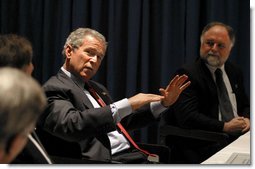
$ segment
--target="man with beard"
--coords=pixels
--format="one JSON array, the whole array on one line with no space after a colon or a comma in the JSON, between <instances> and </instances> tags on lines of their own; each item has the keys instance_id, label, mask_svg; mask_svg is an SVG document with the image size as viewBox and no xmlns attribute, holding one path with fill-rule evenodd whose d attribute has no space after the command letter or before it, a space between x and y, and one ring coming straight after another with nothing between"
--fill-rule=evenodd
<instances>
[{"instance_id":1,"label":"man with beard","mask_svg":"<svg viewBox=\"0 0 255 169\"><path fill-rule=\"evenodd\" d=\"M250 105L249 100L245 92L243 82L243 77L240 69L228 60L232 48L235 42L235 37L233 29L229 26L219 22L211 22L203 30L201 35L200 58L198 58L194 64L184 66L176 72L179 74L186 74L191 82L190 87L185 90L177 101L172 107L173 113L168 112L164 118L165 122L168 124L173 124L182 128L191 129L199 129L203 130L228 133L229 137L229 143L250 129ZM194 140L190 140L187 142L177 141L184 153L180 156L184 163L199 163L201 162L225 146L226 145L214 145L210 143L205 144ZM223 90L216 84L217 79L215 73L217 71L222 71L223 80L227 90L226 95L230 101L228 105L230 108L226 111L229 115L225 115L223 107L221 103L227 104L227 101L222 101ZM181 153L179 149L177 153Z\"/></svg>"}]
</instances>

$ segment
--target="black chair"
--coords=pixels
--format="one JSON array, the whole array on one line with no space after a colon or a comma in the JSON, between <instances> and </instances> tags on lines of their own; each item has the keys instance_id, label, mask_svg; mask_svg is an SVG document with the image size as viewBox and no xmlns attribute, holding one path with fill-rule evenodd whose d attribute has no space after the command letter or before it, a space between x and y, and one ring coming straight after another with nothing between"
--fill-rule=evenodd
<instances>
[{"instance_id":1,"label":"black chair","mask_svg":"<svg viewBox=\"0 0 255 169\"><path fill-rule=\"evenodd\" d=\"M119 162L109 161L103 161L87 159L83 158L85 159L73 158L68 157L56 156L51 156L51 158L54 162L54 164L120 164Z\"/></svg>"},{"instance_id":2,"label":"black chair","mask_svg":"<svg viewBox=\"0 0 255 169\"><path fill-rule=\"evenodd\" d=\"M57 137L53 137L52 135L47 132L45 132L39 128L38 127L36 131L38 135L39 136L43 146L44 146L54 162L54 163L61 164L84 164L82 163L89 164L98 164L105 163L114 164L118 164L121 162L115 161L99 161L87 159L84 159L80 156L76 154L80 154L80 148L76 145L78 144L73 144L68 142L63 146L59 146L58 143L59 141ZM153 154L155 154L159 155L159 163L168 163L170 154L170 151L168 147L163 145L139 143L138 144L139 147L148 151ZM54 150L52 147L50 146L54 146ZM49 139L44 139L47 138ZM65 147L64 149L62 148Z\"/></svg>"},{"instance_id":3,"label":"black chair","mask_svg":"<svg viewBox=\"0 0 255 169\"><path fill-rule=\"evenodd\" d=\"M159 163L162 164L166 164L169 162L170 156L170 151L168 147L163 145L149 144L141 143L137 143L137 145L141 148L150 152L150 153L159 155ZM73 158L60 156L56 156L52 155L51 158L54 162L56 164L122 164L121 162L115 161L102 161L87 159Z\"/></svg>"},{"instance_id":4,"label":"black chair","mask_svg":"<svg viewBox=\"0 0 255 169\"><path fill-rule=\"evenodd\" d=\"M178 127L173 121L169 120L169 118L174 119L174 118L171 112L166 113L162 117L160 125L159 138L160 136L160 144L168 146L171 151L169 163L178 164L199 164L224 147L229 144L229 135L225 133L208 131L195 129L186 129Z\"/></svg>"},{"instance_id":5,"label":"black chair","mask_svg":"<svg viewBox=\"0 0 255 169\"><path fill-rule=\"evenodd\" d=\"M168 146L163 145L142 143L137 143L138 146L143 149L148 151L149 152L153 154L157 154L159 157L159 163L162 164L168 164L169 162L171 151Z\"/></svg>"},{"instance_id":6,"label":"black chair","mask_svg":"<svg viewBox=\"0 0 255 169\"><path fill-rule=\"evenodd\" d=\"M121 162L113 161L101 161L88 159L70 158L71 157L55 156L54 155L50 157L54 162L56 164L121 164ZM168 147L167 146L151 144L137 143L139 147L148 151L153 154L155 154L159 155L159 163L162 164L166 164L169 162L170 152Z\"/></svg>"}]
</instances>

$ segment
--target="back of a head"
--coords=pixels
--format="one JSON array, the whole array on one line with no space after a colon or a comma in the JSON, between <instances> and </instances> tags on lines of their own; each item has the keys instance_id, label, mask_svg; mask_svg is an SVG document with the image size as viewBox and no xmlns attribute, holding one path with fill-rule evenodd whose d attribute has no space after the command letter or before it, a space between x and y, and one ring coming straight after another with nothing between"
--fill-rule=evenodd
<instances>
[{"instance_id":1,"label":"back of a head","mask_svg":"<svg viewBox=\"0 0 255 169\"><path fill-rule=\"evenodd\" d=\"M32 46L29 40L28 40L24 37L13 34L7 34L3 35L0 35L0 67L2 67L6 66L18 68L18 69L22 69L24 66L29 65L32 61L33 52L32 50Z\"/></svg>"},{"instance_id":2,"label":"back of a head","mask_svg":"<svg viewBox=\"0 0 255 169\"><path fill-rule=\"evenodd\" d=\"M46 104L46 98L42 89L40 86L32 77L17 69L11 68L0 68L0 102L0 148L5 149L6 144L8 144L9 139L17 134L24 132L28 127L36 123L36 121L42 112Z\"/></svg>"}]
</instances>

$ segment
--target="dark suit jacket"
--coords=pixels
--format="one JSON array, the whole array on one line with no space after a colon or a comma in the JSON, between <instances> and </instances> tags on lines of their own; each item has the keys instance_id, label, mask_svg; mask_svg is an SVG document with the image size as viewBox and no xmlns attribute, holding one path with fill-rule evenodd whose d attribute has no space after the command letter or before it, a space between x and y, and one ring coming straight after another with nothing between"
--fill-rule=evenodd
<instances>
[{"instance_id":1,"label":"dark suit jacket","mask_svg":"<svg viewBox=\"0 0 255 169\"><path fill-rule=\"evenodd\" d=\"M174 115L170 118L166 120L179 126L185 128L201 129L205 130L214 131L222 131L224 124L223 122L218 120L218 101L216 85L213 79L209 70L201 59L198 59L194 64L190 65L186 65L176 72L179 74L185 74L189 76L189 80L191 81L191 85L181 94L177 102L173 105ZM237 105L237 111L239 116L250 117L250 104L248 99L245 93L243 82L243 77L239 68L230 62L226 62L225 66L225 70L227 74L231 84L231 86L236 97Z\"/></svg>"},{"instance_id":2,"label":"dark suit jacket","mask_svg":"<svg viewBox=\"0 0 255 169\"><path fill-rule=\"evenodd\" d=\"M40 119L38 125L37 130L41 140L49 154L53 155L77 158L85 157L89 159L106 161L111 160L111 151L110 142L107 133L117 129L113 119L111 110L109 105L112 101L105 87L93 81L88 81L108 106L100 108L94 108L82 89L70 78L60 70L57 75L49 79L43 86L49 103L46 110ZM141 109L133 113L121 121L121 122L126 129L133 129L145 126L151 121L155 120L152 114L145 111L148 110L148 104Z\"/></svg>"},{"instance_id":3,"label":"dark suit jacket","mask_svg":"<svg viewBox=\"0 0 255 169\"><path fill-rule=\"evenodd\" d=\"M42 153L43 150L45 154L53 164L53 162L51 158L47 153L42 145L38 139L36 134L35 132L31 133L31 134L36 142L37 142L37 146L36 146L30 138L28 138L28 141L24 148L21 152L12 162L12 164L49 164L49 162ZM37 147L39 145L41 150L40 151Z\"/></svg>"}]
</instances>

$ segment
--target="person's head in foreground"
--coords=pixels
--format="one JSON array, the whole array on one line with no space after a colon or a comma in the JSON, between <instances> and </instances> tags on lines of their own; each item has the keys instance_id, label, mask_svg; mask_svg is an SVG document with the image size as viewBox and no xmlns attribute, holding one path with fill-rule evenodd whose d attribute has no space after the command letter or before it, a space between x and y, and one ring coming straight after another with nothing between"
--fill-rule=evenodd
<instances>
[{"instance_id":1,"label":"person's head in foreground","mask_svg":"<svg viewBox=\"0 0 255 169\"><path fill-rule=\"evenodd\" d=\"M40 86L32 77L17 69L4 67L6 68L0 68L0 107L0 163L9 163L16 157L26 144L28 135L34 128L37 120L44 108L46 104L46 99L43 91Z\"/></svg>"}]
</instances>

